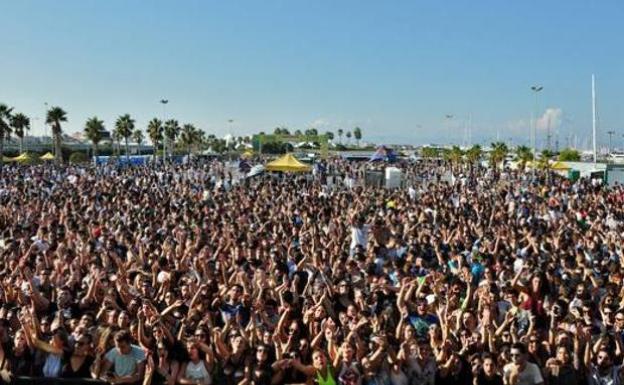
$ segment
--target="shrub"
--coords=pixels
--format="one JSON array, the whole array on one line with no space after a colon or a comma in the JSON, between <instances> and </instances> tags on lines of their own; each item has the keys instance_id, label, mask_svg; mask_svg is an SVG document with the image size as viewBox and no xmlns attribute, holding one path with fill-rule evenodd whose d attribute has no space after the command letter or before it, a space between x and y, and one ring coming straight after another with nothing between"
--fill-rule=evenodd
<instances>
[{"instance_id":1,"label":"shrub","mask_svg":"<svg viewBox=\"0 0 624 385\"><path fill-rule=\"evenodd\" d=\"M74 164L81 163L85 163L89 161L89 159L87 155L83 152L74 152L70 154L69 158L69 162Z\"/></svg>"}]
</instances>

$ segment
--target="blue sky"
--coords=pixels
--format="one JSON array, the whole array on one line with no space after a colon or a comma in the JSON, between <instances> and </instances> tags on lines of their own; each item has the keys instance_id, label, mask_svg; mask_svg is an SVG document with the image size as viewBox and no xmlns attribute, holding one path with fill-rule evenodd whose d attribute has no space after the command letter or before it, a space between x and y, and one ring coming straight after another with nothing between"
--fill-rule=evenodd
<instances>
[{"instance_id":1,"label":"blue sky","mask_svg":"<svg viewBox=\"0 0 624 385\"><path fill-rule=\"evenodd\" d=\"M158 101L164 97L170 100L165 115L195 124L209 133L242 135L283 125L293 128L317 127L320 131L361 127L365 138L390 143L462 142L464 121L472 115L472 142L488 142L498 138L527 143L530 117L535 107L529 87L537 82L545 87L538 99L540 122L538 142L543 141L548 120L563 147L572 134L581 146L591 132L591 74L596 73L599 99L600 141L607 143L607 129L619 131L617 143L624 133L624 1L376 1L352 0L182 1L95 0L37 1L3 1L0 17L0 100L35 118L35 133L43 132L44 103L62 106L68 113L67 133L81 130L87 118L96 114L111 128L117 115L129 112L143 128L151 117L164 115Z\"/></svg>"}]
</instances>

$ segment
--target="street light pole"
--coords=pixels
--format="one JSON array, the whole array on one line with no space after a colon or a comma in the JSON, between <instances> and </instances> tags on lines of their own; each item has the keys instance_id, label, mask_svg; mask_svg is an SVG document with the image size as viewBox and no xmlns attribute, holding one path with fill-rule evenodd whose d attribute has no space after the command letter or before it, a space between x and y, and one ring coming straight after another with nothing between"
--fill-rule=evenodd
<instances>
[{"instance_id":1,"label":"street light pole","mask_svg":"<svg viewBox=\"0 0 624 385\"><path fill-rule=\"evenodd\" d=\"M538 110L538 93L543 90L543 86L539 85L535 85L530 87L534 94L535 101L534 108L534 112L533 125L531 138L532 140L531 147L532 145L533 156L535 160L536 154L536 149L537 139L536 141L537 132Z\"/></svg>"},{"instance_id":2,"label":"street light pole","mask_svg":"<svg viewBox=\"0 0 624 385\"><path fill-rule=\"evenodd\" d=\"M44 106L45 104L46 118L44 118L44 138L47 138L48 134L47 133L47 119L48 103L46 102L45 101Z\"/></svg>"},{"instance_id":3,"label":"street light pole","mask_svg":"<svg viewBox=\"0 0 624 385\"><path fill-rule=\"evenodd\" d=\"M609 145L608 150L609 154L611 154L612 148L612 135L614 135L616 131L610 130L606 132L609 136Z\"/></svg>"},{"instance_id":4,"label":"street light pole","mask_svg":"<svg viewBox=\"0 0 624 385\"><path fill-rule=\"evenodd\" d=\"M164 131L164 127L166 118L166 113L165 108L167 103L168 105L168 100L166 99L161 99L160 102L162 104L163 108L163 163L166 156L167 138Z\"/></svg>"}]
</instances>

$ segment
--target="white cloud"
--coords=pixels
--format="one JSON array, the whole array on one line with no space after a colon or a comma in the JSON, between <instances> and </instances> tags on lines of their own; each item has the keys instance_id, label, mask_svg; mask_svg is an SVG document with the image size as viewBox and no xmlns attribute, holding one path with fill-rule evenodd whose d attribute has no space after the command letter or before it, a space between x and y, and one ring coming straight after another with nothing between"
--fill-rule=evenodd
<instances>
[{"instance_id":1,"label":"white cloud","mask_svg":"<svg viewBox=\"0 0 624 385\"><path fill-rule=\"evenodd\" d=\"M530 126L530 122L525 119L518 119L516 120L509 121L505 123L505 126L507 133L515 135L524 135L527 133Z\"/></svg>"},{"instance_id":2,"label":"white cloud","mask_svg":"<svg viewBox=\"0 0 624 385\"><path fill-rule=\"evenodd\" d=\"M563 114L562 110L559 108L547 108L543 114L543 115L538 118L537 123L537 130L546 130L549 128L552 130L559 128L562 122Z\"/></svg>"}]
</instances>

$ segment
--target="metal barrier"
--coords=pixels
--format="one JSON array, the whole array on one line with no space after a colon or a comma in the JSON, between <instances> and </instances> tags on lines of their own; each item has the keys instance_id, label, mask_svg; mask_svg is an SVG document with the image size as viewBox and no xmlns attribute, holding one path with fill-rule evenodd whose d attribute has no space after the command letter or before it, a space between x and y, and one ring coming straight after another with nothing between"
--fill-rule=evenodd
<instances>
[{"instance_id":1,"label":"metal barrier","mask_svg":"<svg viewBox=\"0 0 624 385\"><path fill-rule=\"evenodd\" d=\"M14 385L105 385L109 383L98 380L87 378L55 378L35 377L17 376L12 378L11 384Z\"/></svg>"}]
</instances>

